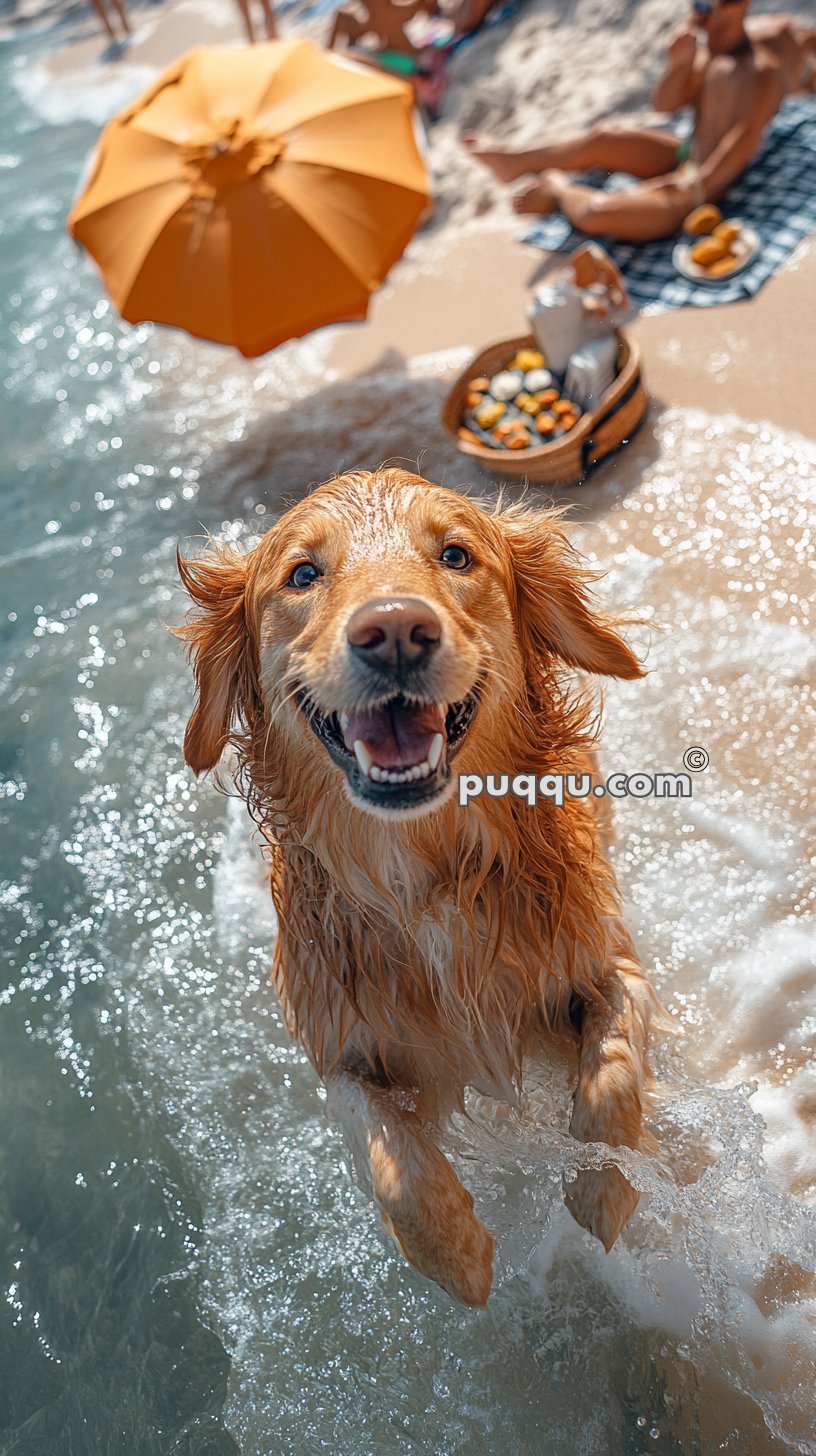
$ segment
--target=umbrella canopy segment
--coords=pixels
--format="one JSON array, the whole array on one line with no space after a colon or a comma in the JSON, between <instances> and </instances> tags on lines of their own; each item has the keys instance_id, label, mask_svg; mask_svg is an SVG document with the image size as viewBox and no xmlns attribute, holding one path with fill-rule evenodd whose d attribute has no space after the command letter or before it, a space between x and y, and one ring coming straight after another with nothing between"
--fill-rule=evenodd
<instances>
[{"instance_id":1,"label":"umbrella canopy segment","mask_svg":"<svg viewBox=\"0 0 816 1456\"><path fill-rule=\"evenodd\" d=\"M96 259L117 308L129 322L149 320L180 326L197 336L235 345L249 358L325 324L365 316L370 296L403 252L428 201L428 181L414 138L411 89L390 77L352 67L302 41L279 41L238 50L202 47L175 64L136 102L116 117L104 130L91 176L68 219L68 230Z\"/></svg>"}]
</instances>

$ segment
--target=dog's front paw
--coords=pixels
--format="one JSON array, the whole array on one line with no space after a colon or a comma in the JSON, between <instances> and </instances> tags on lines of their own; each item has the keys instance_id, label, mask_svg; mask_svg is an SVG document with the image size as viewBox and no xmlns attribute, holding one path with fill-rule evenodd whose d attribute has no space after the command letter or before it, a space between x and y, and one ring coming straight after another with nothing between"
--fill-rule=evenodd
<instances>
[{"instance_id":1,"label":"dog's front paw","mask_svg":"<svg viewBox=\"0 0 816 1456\"><path fill-rule=\"evenodd\" d=\"M570 1212L579 1224L599 1239L608 1254L622 1229L638 1207L640 1197L617 1167L608 1166L598 1169L580 1170L576 1180L565 1187L565 1203Z\"/></svg>"},{"instance_id":2,"label":"dog's front paw","mask_svg":"<svg viewBox=\"0 0 816 1456\"><path fill-rule=\"evenodd\" d=\"M485 1307L492 1285L494 1238L473 1212L473 1200L439 1150L423 1139L420 1155L415 1145L411 1166L400 1165L386 1141L373 1140L369 1153L375 1194L381 1210L383 1222L410 1264L456 1299L469 1306Z\"/></svg>"}]
</instances>

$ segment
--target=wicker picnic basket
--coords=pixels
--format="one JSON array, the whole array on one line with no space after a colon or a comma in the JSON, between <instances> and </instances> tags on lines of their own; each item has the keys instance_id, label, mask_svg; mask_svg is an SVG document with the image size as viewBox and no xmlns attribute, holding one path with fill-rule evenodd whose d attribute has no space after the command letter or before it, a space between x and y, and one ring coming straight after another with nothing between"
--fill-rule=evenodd
<instances>
[{"instance_id":1,"label":"wicker picnic basket","mask_svg":"<svg viewBox=\"0 0 816 1456\"><path fill-rule=\"evenodd\" d=\"M470 380L477 376L490 376L503 368L519 349L539 347L531 334L502 341L482 350L455 382L445 401L441 421L461 452L478 460L490 473L550 485L572 485L581 483L595 465L628 442L640 426L647 410L647 398L643 384L638 347L619 329L618 374L595 410L582 415L573 429L552 443L516 451L495 449L460 438L457 432L462 422L464 398Z\"/></svg>"}]
</instances>

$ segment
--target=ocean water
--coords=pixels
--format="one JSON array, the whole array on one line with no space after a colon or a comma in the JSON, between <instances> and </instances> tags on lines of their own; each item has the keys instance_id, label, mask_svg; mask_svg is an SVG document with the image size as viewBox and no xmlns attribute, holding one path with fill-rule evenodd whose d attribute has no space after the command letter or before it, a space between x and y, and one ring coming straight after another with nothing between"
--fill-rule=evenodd
<instances>
[{"instance_id":1,"label":"ocean water","mask_svg":"<svg viewBox=\"0 0 816 1456\"><path fill-rule=\"evenodd\" d=\"M561 1176L598 1156L566 1137L569 1090L563 1068L533 1069L521 1117L475 1097L447 1144L500 1244L497 1289L485 1313L465 1312L408 1268L383 1239L375 1213L355 1186L312 1070L285 1034L266 976L276 927L244 809L189 777L179 749L191 697L190 674L165 624L181 617L173 554L209 529L249 543L280 505L337 468L398 458L456 486L468 476L441 433L437 414L455 351L345 382L326 369L331 338L320 335L252 364L170 332L119 324L94 273L63 233L63 219L96 128L87 97L55 111L36 91L37 38L0 45L0 308L2 312L1 761L3 955L0 994L0 1445L2 1456L271 1456L275 1453L543 1453L547 1456L767 1456L816 1452L816 1071L810 822L813 646L806 609L816 445L760 425L684 411L658 411L630 449L577 496L579 544L607 571L603 594L655 623L636 634L650 650L648 679L607 687L604 759L611 770L679 772L686 748L701 745L711 760L688 801L629 800L618 807L615 858L644 961L678 1032L655 1050L657 1085L651 1119L661 1157L618 1154L644 1199L609 1258L562 1209Z\"/></svg>"}]
</instances>

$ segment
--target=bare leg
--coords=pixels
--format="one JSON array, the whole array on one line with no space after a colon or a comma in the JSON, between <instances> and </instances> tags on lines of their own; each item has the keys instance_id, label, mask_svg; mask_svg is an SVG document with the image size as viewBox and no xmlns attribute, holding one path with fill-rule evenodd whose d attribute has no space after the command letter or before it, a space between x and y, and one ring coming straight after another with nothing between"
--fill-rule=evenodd
<instances>
[{"instance_id":1,"label":"bare leg","mask_svg":"<svg viewBox=\"0 0 816 1456\"><path fill-rule=\"evenodd\" d=\"M678 230L685 216L701 199L693 181L678 174L669 175L655 183L639 185L623 191L611 193L574 182L561 171L548 171L519 191L512 201L516 212L546 215L554 211L563 211L575 228L591 237L641 242L668 237Z\"/></svg>"},{"instance_id":2,"label":"bare leg","mask_svg":"<svg viewBox=\"0 0 816 1456\"><path fill-rule=\"evenodd\" d=\"M570 1130L575 1139L637 1149L655 1147L642 1125L643 1095L648 1078L646 1051L649 1022L659 1005L633 957L620 956L604 989L606 1002L586 1005L583 1016L578 1079ZM638 1204L638 1197L618 1168L608 1167L582 1171L566 1193L567 1205L578 1222L599 1238L608 1252Z\"/></svg>"},{"instance_id":3,"label":"bare leg","mask_svg":"<svg viewBox=\"0 0 816 1456\"><path fill-rule=\"evenodd\" d=\"M126 12L123 0L112 0L114 7L117 12L125 35L131 35L131 29Z\"/></svg>"},{"instance_id":4,"label":"bare leg","mask_svg":"<svg viewBox=\"0 0 816 1456\"><path fill-rule=\"evenodd\" d=\"M270 40L277 38L277 28L273 5L270 0L261 0L261 5L263 11L266 37Z\"/></svg>"},{"instance_id":5,"label":"bare leg","mask_svg":"<svg viewBox=\"0 0 816 1456\"><path fill-rule=\"evenodd\" d=\"M337 1072L326 1078L328 1115L340 1122L354 1156L358 1174L371 1189L381 1211L382 1221L410 1263L461 1302L481 1308L486 1304L491 1288L494 1239L473 1213L473 1198L461 1184L447 1161L423 1132L417 1116L405 1109L383 1088L352 1072Z\"/></svg>"},{"instance_id":6,"label":"bare leg","mask_svg":"<svg viewBox=\"0 0 816 1456\"><path fill-rule=\"evenodd\" d=\"M570 171L584 171L597 168L608 171L623 171L640 178L651 178L671 172L676 164L677 139L668 133L655 129L622 126L612 123L603 123L573 137L530 149L508 149L481 143L469 132L463 136L463 144L471 154L490 168L501 182L511 182L528 173L554 168Z\"/></svg>"},{"instance_id":7,"label":"bare leg","mask_svg":"<svg viewBox=\"0 0 816 1456\"><path fill-rule=\"evenodd\" d=\"M255 41L254 25L250 11L249 0L237 0L238 7L240 11L244 26L248 42L252 45Z\"/></svg>"},{"instance_id":8,"label":"bare leg","mask_svg":"<svg viewBox=\"0 0 816 1456\"><path fill-rule=\"evenodd\" d=\"M117 40L117 36L107 12L104 0L91 0L91 3L96 11L111 41L115 43Z\"/></svg>"}]
</instances>

